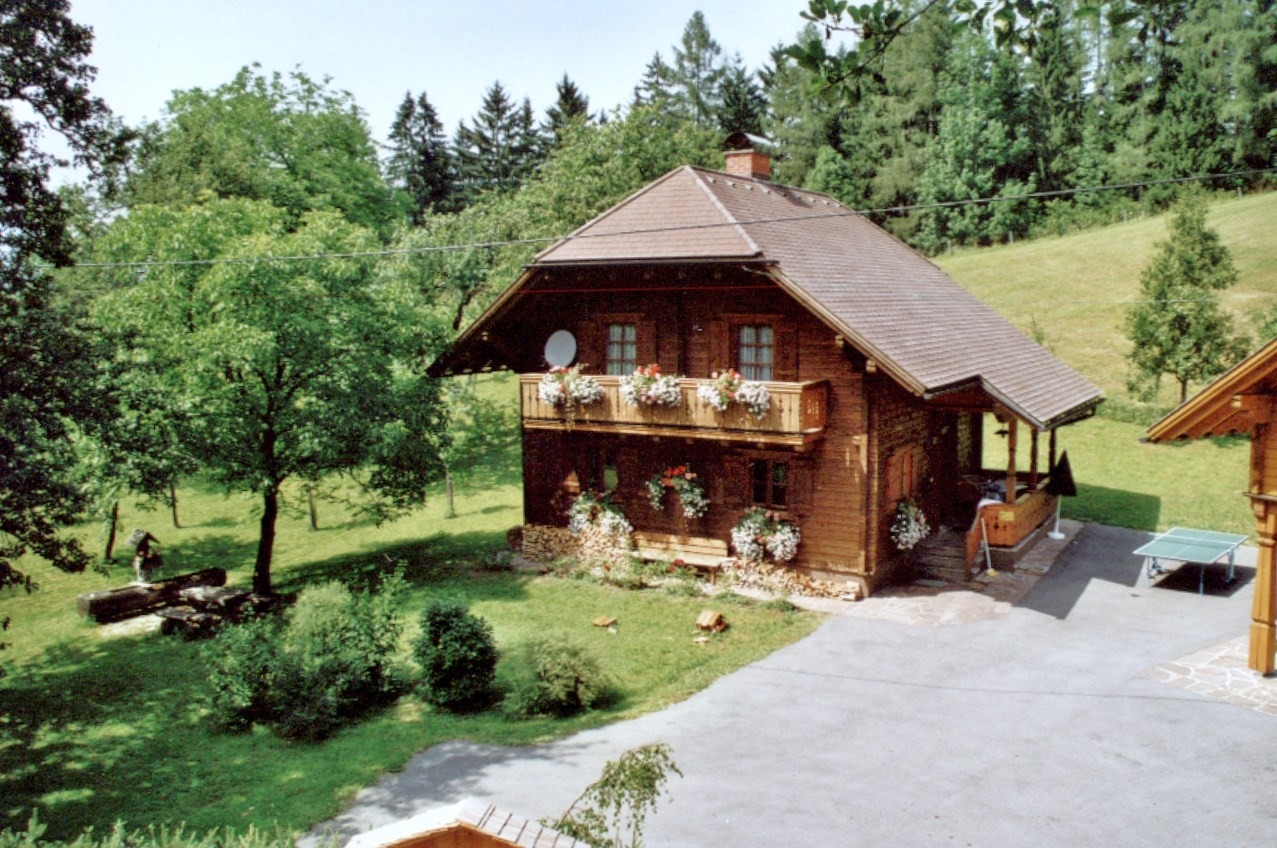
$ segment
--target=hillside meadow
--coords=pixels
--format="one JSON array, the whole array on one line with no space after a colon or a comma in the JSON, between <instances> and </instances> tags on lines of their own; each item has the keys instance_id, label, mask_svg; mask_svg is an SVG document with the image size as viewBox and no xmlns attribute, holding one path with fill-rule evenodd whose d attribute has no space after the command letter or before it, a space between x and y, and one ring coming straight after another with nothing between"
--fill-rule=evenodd
<instances>
[{"instance_id":1,"label":"hillside meadow","mask_svg":"<svg viewBox=\"0 0 1277 848\"><path fill-rule=\"evenodd\" d=\"M1183 525L1250 534L1254 525L1246 501L1238 494L1246 488L1249 445L1245 438L1226 437L1175 445L1142 444L1146 426L1172 408L1177 398L1168 379L1156 404L1136 403L1126 393L1128 341L1123 330L1125 310L1139 295L1139 275L1166 234L1167 215L1141 218L1091 231L990 248L961 250L934 260L959 283L1097 384L1107 396L1096 418L1061 429L1060 448L1068 451L1080 497L1064 501L1063 514L1076 519L1151 530ZM1240 276L1236 286L1221 294L1221 301L1234 316L1238 330L1250 336L1253 348L1265 340L1257 339L1258 315L1277 307L1277 245L1271 222L1277 219L1277 192L1239 197L1226 196L1211 203L1207 221L1230 251Z\"/></svg>"}]
</instances>

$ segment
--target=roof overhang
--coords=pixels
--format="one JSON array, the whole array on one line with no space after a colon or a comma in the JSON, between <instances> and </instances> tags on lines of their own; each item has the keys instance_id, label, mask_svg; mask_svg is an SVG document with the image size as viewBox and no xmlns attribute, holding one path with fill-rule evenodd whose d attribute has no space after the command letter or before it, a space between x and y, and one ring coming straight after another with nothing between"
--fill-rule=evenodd
<instances>
[{"instance_id":1,"label":"roof overhang","mask_svg":"<svg viewBox=\"0 0 1277 848\"><path fill-rule=\"evenodd\" d=\"M1003 408L1019 419L1038 430L1047 431L1089 418L1103 400L1103 396L1096 396L1045 419L1030 413L1012 397L998 389L982 377L976 378L925 391L922 395L926 400L938 403L954 403L965 406L979 406L970 403L969 398L982 396L987 399L987 406Z\"/></svg>"},{"instance_id":2,"label":"roof overhang","mask_svg":"<svg viewBox=\"0 0 1277 848\"><path fill-rule=\"evenodd\" d=\"M1257 427L1271 420L1273 400L1277 395L1277 339L1274 339L1222 375L1150 427L1147 432L1147 440L1154 442L1235 434L1253 435Z\"/></svg>"}]
</instances>

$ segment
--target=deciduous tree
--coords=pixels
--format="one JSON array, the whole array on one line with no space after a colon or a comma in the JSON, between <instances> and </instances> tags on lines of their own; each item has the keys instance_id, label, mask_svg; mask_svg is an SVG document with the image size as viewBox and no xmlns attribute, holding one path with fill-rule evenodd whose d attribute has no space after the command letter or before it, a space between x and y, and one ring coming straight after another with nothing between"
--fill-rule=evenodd
<instances>
[{"instance_id":1,"label":"deciduous tree","mask_svg":"<svg viewBox=\"0 0 1277 848\"><path fill-rule=\"evenodd\" d=\"M94 350L73 304L56 297L47 268L71 264L72 250L67 230L68 215L59 195L49 187L50 172L60 161L39 147L41 133L50 130L65 139L74 161L99 176L123 162L128 134L121 131L105 103L88 91L96 70L88 63L93 31L70 20L67 0L0 4L0 588L31 583L14 563L29 551L67 571L82 570L89 559L77 543L60 535L60 527L77 518L84 502L73 475L76 459L72 441L76 423L99 417L103 409L93 362Z\"/></svg>"},{"instance_id":2,"label":"deciduous tree","mask_svg":"<svg viewBox=\"0 0 1277 848\"><path fill-rule=\"evenodd\" d=\"M205 469L230 489L255 493L261 500L260 532L253 582L255 592L270 593L273 546L283 484L292 477L314 480L328 474L346 473L361 481L370 497L367 508L380 519L420 502L427 484L442 473L439 452L444 424L436 383L423 375L424 365L437 348L438 336L420 294L394 274L379 274L368 254L378 247L377 235L334 212L306 212L295 226L289 213L259 200L215 200L183 209L139 206L114 225L99 247L104 255L196 263L121 268L131 282L101 300L98 315L103 328L116 332L120 357L132 362L149 381L156 403L180 418L185 444Z\"/></svg>"}]
</instances>

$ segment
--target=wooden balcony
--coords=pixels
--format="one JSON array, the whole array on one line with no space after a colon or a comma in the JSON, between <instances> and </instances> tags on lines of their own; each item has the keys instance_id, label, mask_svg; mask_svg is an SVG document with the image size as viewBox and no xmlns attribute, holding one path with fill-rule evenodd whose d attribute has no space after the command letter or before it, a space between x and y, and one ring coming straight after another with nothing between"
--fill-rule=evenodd
<instances>
[{"instance_id":1,"label":"wooden balcony","mask_svg":"<svg viewBox=\"0 0 1277 848\"><path fill-rule=\"evenodd\" d=\"M688 438L727 442L741 442L804 449L823 435L827 422L829 385L827 381L799 383L765 382L772 398L768 414L758 420L742 406L734 403L722 414L697 398L698 379L680 379L682 402L676 407L638 407L628 404L620 394L620 376L595 376L604 390L603 400L576 410L571 422L562 408L542 402L537 394L542 374L524 374L519 377L523 426L528 429L576 430L647 436Z\"/></svg>"}]
</instances>

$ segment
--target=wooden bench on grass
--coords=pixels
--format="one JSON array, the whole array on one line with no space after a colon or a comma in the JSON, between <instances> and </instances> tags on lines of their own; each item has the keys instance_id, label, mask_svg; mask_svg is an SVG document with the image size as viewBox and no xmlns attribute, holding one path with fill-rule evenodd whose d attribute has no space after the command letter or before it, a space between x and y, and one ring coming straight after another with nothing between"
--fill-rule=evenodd
<instances>
[{"instance_id":1,"label":"wooden bench on grass","mask_svg":"<svg viewBox=\"0 0 1277 848\"><path fill-rule=\"evenodd\" d=\"M715 582L729 556L727 543L719 539L642 531L635 531L632 537L639 555L646 560L675 561L709 575L711 583Z\"/></svg>"}]
</instances>

